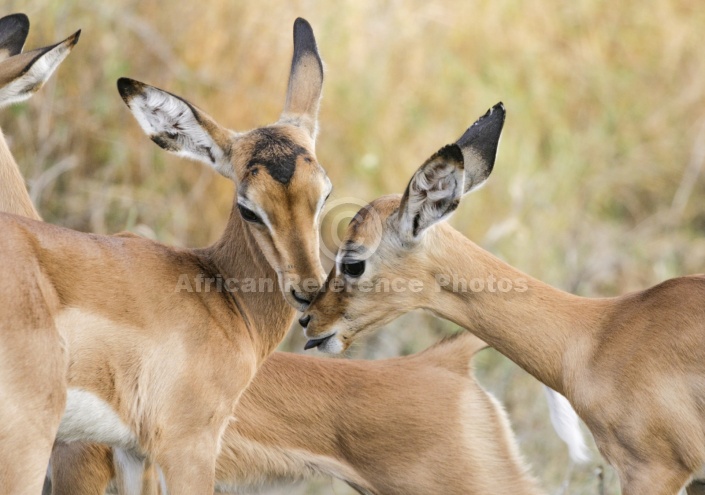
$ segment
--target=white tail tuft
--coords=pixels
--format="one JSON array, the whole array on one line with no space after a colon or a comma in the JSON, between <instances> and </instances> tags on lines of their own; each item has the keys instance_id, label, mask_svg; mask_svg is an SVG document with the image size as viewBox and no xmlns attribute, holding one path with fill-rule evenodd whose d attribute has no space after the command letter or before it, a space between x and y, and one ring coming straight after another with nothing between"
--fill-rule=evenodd
<instances>
[{"instance_id":1,"label":"white tail tuft","mask_svg":"<svg viewBox=\"0 0 705 495\"><path fill-rule=\"evenodd\" d=\"M567 399L562 395L548 387L544 386L549 409L551 422L557 434L568 447L571 459L576 463L583 463L590 460L590 454L585 442L577 414Z\"/></svg>"}]
</instances>

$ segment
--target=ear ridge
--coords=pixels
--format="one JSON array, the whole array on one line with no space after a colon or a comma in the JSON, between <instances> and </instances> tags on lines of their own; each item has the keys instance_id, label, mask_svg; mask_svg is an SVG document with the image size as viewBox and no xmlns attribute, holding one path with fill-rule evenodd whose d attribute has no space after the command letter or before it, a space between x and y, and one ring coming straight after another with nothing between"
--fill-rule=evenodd
<instances>
[{"instance_id":1,"label":"ear ridge","mask_svg":"<svg viewBox=\"0 0 705 495\"><path fill-rule=\"evenodd\" d=\"M493 170L499 143L506 116L506 111L503 103L499 102L491 108L472 125L465 132L456 142L461 149L464 157L465 171L465 194L483 185Z\"/></svg>"},{"instance_id":2,"label":"ear ridge","mask_svg":"<svg viewBox=\"0 0 705 495\"><path fill-rule=\"evenodd\" d=\"M0 106L22 101L30 97L42 87L60 64L68 55L79 40L81 30L78 31L59 43L14 56L0 62Z\"/></svg>"},{"instance_id":3,"label":"ear ridge","mask_svg":"<svg viewBox=\"0 0 705 495\"><path fill-rule=\"evenodd\" d=\"M464 175L463 154L461 148L456 144L450 144L445 146L433 155L417 170L407 186L406 190L401 200L398 216L401 231L408 240L416 239L428 228L434 224L443 220L456 209L463 194Z\"/></svg>"},{"instance_id":4,"label":"ear ridge","mask_svg":"<svg viewBox=\"0 0 705 495\"><path fill-rule=\"evenodd\" d=\"M294 49L292 59L286 99L281 118L282 122L291 123L305 128L314 140L317 133L317 120L322 90L323 78L323 64L319 54L313 30L310 24L304 18L297 18L294 24L293 31Z\"/></svg>"},{"instance_id":5,"label":"ear ridge","mask_svg":"<svg viewBox=\"0 0 705 495\"><path fill-rule=\"evenodd\" d=\"M0 61L21 53L29 31L30 23L28 17L22 13L15 13L0 18Z\"/></svg>"},{"instance_id":6,"label":"ear ridge","mask_svg":"<svg viewBox=\"0 0 705 495\"><path fill-rule=\"evenodd\" d=\"M230 160L231 150L231 134L206 113L183 98L153 86L131 79L122 77L116 82L119 93L144 132L160 147L172 153L209 164L224 176L231 177L232 171Z\"/></svg>"}]
</instances>

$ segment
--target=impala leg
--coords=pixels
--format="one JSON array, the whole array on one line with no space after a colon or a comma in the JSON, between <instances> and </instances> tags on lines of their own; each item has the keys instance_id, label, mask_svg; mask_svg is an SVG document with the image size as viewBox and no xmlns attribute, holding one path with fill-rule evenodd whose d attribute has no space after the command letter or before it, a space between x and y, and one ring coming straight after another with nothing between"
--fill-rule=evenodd
<instances>
[{"instance_id":1,"label":"impala leg","mask_svg":"<svg viewBox=\"0 0 705 495\"><path fill-rule=\"evenodd\" d=\"M164 474L169 495L210 495L214 494L216 460L217 454L217 436L210 434L164 442L169 448L157 454L156 459Z\"/></svg>"},{"instance_id":2,"label":"impala leg","mask_svg":"<svg viewBox=\"0 0 705 495\"><path fill-rule=\"evenodd\" d=\"M637 470L631 469L626 476L620 475L620 480L622 484L622 491L623 495L677 495L683 486L686 484L691 473L681 468L650 465L641 467Z\"/></svg>"},{"instance_id":3,"label":"impala leg","mask_svg":"<svg viewBox=\"0 0 705 495\"><path fill-rule=\"evenodd\" d=\"M0 491L4 494L21 494L36 495L42 492L54 440L65 405L66 395L66 357L58 334L55 329L49 326L42 328L18 325L9 328L0 323L0 416Z\"/></svg>"},{"instance_id":4,"label":"impala leg","mask_svg":"<svg viewBox=\"0 0 705 495\"><path fill-rule=\"evenodd\" d=\"M144 465L144 470L142 480L142 488L141 495L160 495L159 476L156 465L148 459L146 459Z\"/></svg>"},{"instance_id":5,"label":"impala leg","mask_svg":"<svg viewBox=\"0 0 705 495\"><path fill-rule=\"evenodd\" d=\"M103 445L77 442L73 443L57 443L54 448L51 461L52 477L52 495L103 495L111 479L114 475L112 453L111 448Z\"/></svg>"},{"instance_id":6,"label":"impala leg","mask_svg":"<svg viewBox=\"0 0 705 495\"><path fill-rule=\"evenodd\" d=\"M705 480L699 480L695 479L688 486L686 490L687 495L705 495Z\"/></svg>"}]
</instances>

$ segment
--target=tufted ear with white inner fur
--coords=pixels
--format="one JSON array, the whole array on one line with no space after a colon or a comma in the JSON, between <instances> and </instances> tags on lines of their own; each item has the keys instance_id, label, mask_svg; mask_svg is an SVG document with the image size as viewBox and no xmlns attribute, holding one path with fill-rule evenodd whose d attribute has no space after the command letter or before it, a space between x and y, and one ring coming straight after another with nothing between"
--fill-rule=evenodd
<instances>
[{"instance_id":1,"label":"tufted ear with white inner fur","mask_svg":"<svg viewBox=\"0 0 705 495\"><path fill-rule=\"evenodd\" d=\"M408 185L401 201L398 215L399 231L406 242L416 240L432 225L445 219L456 209L463 194L464 174L463 155L459 146L455 144L450 144L441 149L425 162L415 173Z\"/></svg>"},{"instance_id":2,"label":"tufted ear with white inner fur","mask_svg":"<svg viewBox=\"0 0 705 495\"><path fill-rule=\"evenodd\" d=\"M231 132L220 126L208 115L180 97L152 86L127 78L120 78L117 83L118 91L145 133L160 147L175 154L207 163L224 176L233 178L233 171L230 159L232 139Z\"/></svg>"},{"instance_id":3,"label":"tufted ear with white inner fur","mask_svg":"<svg viewBox=\"0 0 705 495\"><path fill-rule=\"evenodd\" d=\"M69 54L78 41L80 34L80 30L65 40L54 45L27 52L14 55L0 62L0 107L25 100L31 96L41 88L60 64Z\"/></svg>"}]
</instances>

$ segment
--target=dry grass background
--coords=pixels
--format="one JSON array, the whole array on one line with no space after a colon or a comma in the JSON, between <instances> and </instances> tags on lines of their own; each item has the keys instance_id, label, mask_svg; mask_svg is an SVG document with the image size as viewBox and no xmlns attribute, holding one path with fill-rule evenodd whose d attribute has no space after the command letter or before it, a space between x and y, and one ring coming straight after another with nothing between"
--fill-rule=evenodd
<instances>
[{"instance_id":1,"label":"dry grass background","mask_svg":"<svg viewBox=\"0 0 705 495\"><path fill-rule=\"evenodd\" d=\"M196 103L232 129L246 129L275 121L283 103L291 46L291 24L298 15L312 22L327 69L317 154L336 187L332 198L353 197L366 201L386 192L401 192L414 169L437 148L453 140L487 108L501 99L509 109L495 172L486 187L465 200L452 221L464 233L510 263L554 285L583 295L613 295L653 284L672 276L703 271L705 260L705 68L702 35L705 30L705 9L692 0L606 2L601 0L531 0L335 2L202 0L140 1L9 0L3 3L3 13L25 11L33 22L27 47L49 44L83 27L80 43L45 89L29 102L3 113L0 122L28 181L34 199L46 221L101 234L129 230L175 245L200 246L215 240L224 226L232 199L232 185L203 166L168 156L145 138L114 89L116 78L125 75L165 88ZM600 493L595 470L602 461L568 470L566 450L551 432L543 396L537 382L491 350L476 359L481 382L505 402L526 457L551 493ZM356 356L377 357L418 351L452 329L452 325L414 313L357 347ZM300 487L297 493L338 494L350 493L342 484L325 481ZM619 493L613 471L605 470L605 494ZM300 330L292 332L282 347L301 350Z\"/></svg>"}]
</instances>

